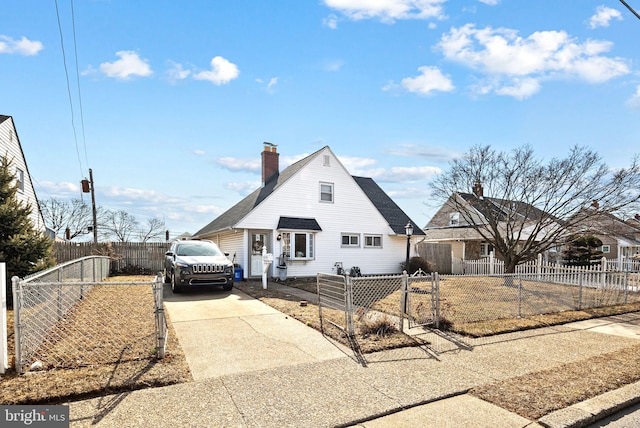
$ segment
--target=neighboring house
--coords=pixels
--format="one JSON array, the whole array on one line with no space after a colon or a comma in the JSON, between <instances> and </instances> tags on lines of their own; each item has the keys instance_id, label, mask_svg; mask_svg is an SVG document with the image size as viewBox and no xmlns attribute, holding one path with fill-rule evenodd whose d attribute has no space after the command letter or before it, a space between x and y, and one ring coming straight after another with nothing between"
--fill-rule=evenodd
<instances>
[{"instance_id":1,"label":"neighboring house","mask_svg":"<svg viewBox=\"0 0 640 428\"><path fill-rule=\"evenodd\" d=\"M594 236L601 240L603 245L599 248L605 258L617 260L621 262L629 258L640 255L640 215L636 214L636 216L627 220L623 220L608 212L598 211L597 204L590 209L587 218L571 229L571 233L589 234Z\"/></svg>"},{"instance_id":2,"label":"neighboring house","mask_svg":"<svg viewBox=\"0 0 640 428\"><path fill-rule=\"evenodd\" d=\"M0 115L0 157L7 157L10 161L11 167L19 185L19 189L17 193L18 200L31 206L31 219L35 229L46 233L47 231L45 224L35 192L29 173L25 157L22 148L13 120L11 116Z\"/></svg>"},{"instance_id":3,"label":"neighboring house","mask_svg":"<svg viewBox=\"0 0 640 428\"><path fill-rule=\"evenodd\" d=\"M446 243L451 245L452 259L454 265L464 260L476 260L490 255L494 250L493 246L483 238L473 225L481 225L488 224L487 217L495 218L499 221L515 215L521 221L535 224L545 213L532 205L521 202L503 200L484 196L482 186L476 183L472 193L454 193L434 215L424 228L426 242L437 243ZM522 239L527 239L529 236L525 227ZM485 210L491 210L490 214Z\"/></svg>"},{"instance_id":4,"label":"neighboring house","mask_svg":"<svg viewBox=\"0 0 640 428\"><path fill-rule=\"evenodd\" d=\"M262 276L262 246L275 257L267 275L276 277L281 275L281 264L286 264L288 277L314 277L318 272L337 273L337 262L348 272L354 266L359 267L362 274L400 273L406 257L407 245L405 225L412 223L415 237L424 234L375 182L369 178L351 176L328 146L279 171L279 155L274 144L265 143L262 155L262 187L256 190L193 235L193 239L210 239L244 268L244 278Z\"/></svg>"}]
</instances>

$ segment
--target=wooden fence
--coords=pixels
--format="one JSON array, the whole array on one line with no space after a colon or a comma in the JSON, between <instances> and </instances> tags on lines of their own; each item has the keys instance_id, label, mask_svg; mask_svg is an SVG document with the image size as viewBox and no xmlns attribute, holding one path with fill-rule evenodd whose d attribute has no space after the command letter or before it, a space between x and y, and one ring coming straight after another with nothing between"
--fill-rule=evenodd
<instances>
[{"instance_id":1,"label":"wooden fence","mask_svg":"<svg viewBox=\"0 0 640 428\"><path fill-rule=\"evenodd\" d=\"M164 255L171 243L134 243L130 242L126 243L115 242L101 243L89 243L55 242L53 248L54 256L58 264L68 261L92 255L101 255L110 257L110 274L154 274L164 269Z\"/></svg>"}]
</instances>

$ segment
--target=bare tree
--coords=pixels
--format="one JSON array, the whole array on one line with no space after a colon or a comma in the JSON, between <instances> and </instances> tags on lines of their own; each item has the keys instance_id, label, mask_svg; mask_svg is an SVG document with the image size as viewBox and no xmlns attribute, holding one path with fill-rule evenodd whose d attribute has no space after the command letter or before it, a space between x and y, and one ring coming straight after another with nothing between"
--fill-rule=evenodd
<instances>
[{"instance_id":1,"label":"bare tree","mask_svg":"<svg viewBox=\"0 0 640 428\"><path fill-rule=\"evenodd\" d=\"M102 236L113 236L120 242L129 242L131 238L138 230L138 222L134 216L123 210L116 211L107 211L104 216L104 223L99 230Z\"/></svg>"},{"instance_id":2,"label":"bare tree","mask_svg":"<svg viewBox=\"0 0 640 428\"><path fill-rule=\"evenodd\" d=\"M560 159L554 158L545 163L535 156L531 147L525 146L506 152L495 151L489 146L475 146L459 158L451 162L449 170L432 180L433 196L457 212L462 220L476 231L484 240L493 245L504 261L506 273L513 273L518 264L534 259L539 254L557 245L571 228L586 220L596 207L599 212L616 213L637 207L640 196L640 166L636 155L629 168L613 170L607 167L598 154L584 147L573 147L566 158Z\"/></svg>"},{"instance_id":3,"label":"bare tree","mask_svg":"<svg viewBox=\"0 0 640 428\"><path fill-rule=\"evenodd\" d=\"M69 239L73 239L77 237L88 233L91 227L93 227L92 211L90 205L79 199L73 199L69 201L60 200L53 198L41 201L40 206L45 222L49 228L55 232L56 236L65 237L65 230L69 228Z\"/></svg>"},{"instance_id":4,"label":"bare tree","mask_svg":"<svg viewBox=\"0 0 640 428\"><path fill-rule=\"evenodd\" d=\"M158 218L149 218L146 223L146 228L141 228L139 231L139 235L141 242L144 242L161 240L164 234L165 228L165 223L162 219Z\"/></svg>"}]
</instances>

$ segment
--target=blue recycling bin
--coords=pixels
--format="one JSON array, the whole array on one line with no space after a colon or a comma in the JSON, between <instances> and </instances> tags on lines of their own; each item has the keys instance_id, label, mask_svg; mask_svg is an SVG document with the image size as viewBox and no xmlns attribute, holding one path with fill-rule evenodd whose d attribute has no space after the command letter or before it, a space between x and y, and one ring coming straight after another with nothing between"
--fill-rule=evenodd
<instances>
[{"instance_id":1,"label":"blue recycling bin","mask_svg":"<svg viewBox=\"0 0 640 428\"><path fill-rule=\"evenodd\" d=\"M234 281L237 282L242 281L243 279L243 269L240 267L235 267L234 272Z\"/></svg>"}]
</instances>

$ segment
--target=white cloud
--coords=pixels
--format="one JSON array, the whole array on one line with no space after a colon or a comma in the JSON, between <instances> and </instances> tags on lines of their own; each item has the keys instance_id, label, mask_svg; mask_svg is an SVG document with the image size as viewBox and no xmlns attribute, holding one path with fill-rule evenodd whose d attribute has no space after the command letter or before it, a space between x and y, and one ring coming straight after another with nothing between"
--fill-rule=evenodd
<instances>
[{"instance_id":1,"label":"white cloud","mask_svg":"<svg viewBox=\"0 0 640 428\"><path fill-rule=\"evenodd\" d=\"M170 60L171 68L166 71L166 75L171 82L175 82L177 81L186 79L191 73L191 71L184 69L182 64L176 63Z\"/></svg>"},{"instance_id":2,"label":"white cloud","mask_svg":"<svg viewBox=\"0 0 640 428\"><path fill-rule=\"evenodd\" d=\"M534 78L514 78L509 84L496 89L496 94L510 96L520 100L531 97L540 91L541 86L538 80Z\"/></svg>"},{"instance_id":3,"label":"white cloud","mask_svg":"<svg viewBox=\"0 0 640 428\"><path fill-rule=\"evenodd\" d=\"M225 186L227 189L232 190L237 192L241 195L245 196L249 194L257 189L261 187L261 182L228 182Z\"/></svg>"},{"instance_id":4,"label":"white cloud","mask_svg":"<svg viewBox=\"0 0 640 428\"><path fill-rule=\"evenodd\" d=\"M332 60L334 61L329 61L325 62L323 66L323 70L329 72L335 72L340 70L344 64L344 61L340 60Z\"/></svg>"},{"instance_id":5,"label":"white cloud","mask_svg":"<svg viewBox=\"0 0 640 428\"><path fill-rule=\"evenodd\" d=\"M219 85L226 84L235 79L239 76L239 70L237 66L221 56L216 56L210 61L211 70L197 73L193 75L194 79L199 80L204 80L209 81L219 86Z\"/></svg>"},{"instance_id":6,"label":"white cloud","mask_svg":"<svg viewBox=\"0 0 640 428\"><path fill-rule=\"evenodd\" d=\"M101 64L99 68L102 73L109 77L126 80L133 76L147 77L153 74L147 60L141 59L138 54L133 51L119 51L115 53L120 59L113 62L105 62Z\"/></svg>"},{"instance_id":7,"label":"white cloud","mask_svg":"<svg viewBox=\"0 0 640 428\"><path fill-rule=\"evenodd\" d=\"M441 4L448 0L324 0L324 4L328 7L338 11L353 20L357 20L377 18L384 22L391 23L399 19L427 19L431 18L444 19L443 10Z\"/></svg>"},{"instance_id":8,"label":"white cloud","mask_svg":"<svg viewBox=\"0 0 640 428\"><path fill-rule=\"evenodd\" d=\"M596 13L590 18L589 25L590 28L593 29L600 27L609 27L611 19L623 20L622 15L619 10L614 9L601 5L596 8Z\"/></svg>"},{"instance_id":9,"label":"white cloud","mask_svg":"<svg viewBox=\"0 0 640 428\"><path fill-rule=\"evenodd\" d=\"M478 0L482 3L486 4L490 6L494 6L498 4L501 1L499 0Z\"/></svg>"},{"instance_id":10,"label":"white cloud","mask_svg":"<svg viewBox=\"0 0 640 428\"><path fill-rule=\"evenodd\" d=\"M423 66L418 69L421 73L421 74L415 77L409 77L402 79L400 84L405 90L422 95L431 95L434 91L448 92L453 91L455 88L450 78L442 74L442 73L437 67L429 66Z\"/></svg>"},{"instance_id":11,"label":"white cloud","mask_svg":"<svg viewBox=\"0 0 640 428\"><path fill-rule=\"evenodd\" d=\"M640 86L639 84L636 88L636 92L635 93L632 97L627 100L627 106L633 109L637 109L640 110Z\"/></svg>"},{"instance_id":12,"label":"white cloud","mask_svg":"<svg viewBox=\"0 0 640 428\"><path fill-rule=\"evenodd\" d=\"M356 171L362 168L369 167L374 165L378 162L373 158L359 157L339 156L339 160L345 168L349 171Z\"/></svg>"},{"instance_id":13,"label":"white cloud","mask_svg":"<svg viewBox=\"0 0 640 428\"><path fill-rule=\"evenodd\" d=\"M15 40L8 36L0 35L0 54L17 54L25 56L33 56L38 54L44 47L40 41L32 41L23 36L20 40Z\"/></svg>"},{"instance_id":14,"label":"white cloud","mask_svg":"<svg viewBox=\"0 0 640 428\"><path fill-rule=\"evenodd\" d=\"M613 46L612 42L591 40L581 43L563 31L544 31L536 32L525 38L519 36L516 30L504 28L494 29L490 27L479 29L472 24L468 24L462 27L453 28L447 33L443 35L438 45L445 58L479 71L495 81L492 85L495 92L521 99L540 91L540 80L555 77L575 78L591 83L600 83L630 73L630 68L624 59L604 56ZM487 85L480 85L486 90Z\"/></svg>"},{"instance_id":15,"label":"white cloud","mask_svg":"<svg viewBox=\"0 0 640 428\"><path fill-rule=\"evenodd\" d=\"M323 24L329 28L332 29L337 29L338 23L338 17L334 14L330 14L329 16L323 19Z\"/></svg>"},{"instance_id":16,"label":"white cloud","mask_svg":"<svg viewBox=\"0 0 640 428\"><path fill-rule=\"evenodd\" d=\"M215 160L214 162L221 167L230 171L243 171L255 173L261 171L261 160L258 158L241 158L227 157L223 157Z\"/></svg>"},{"instance_id":17,"label":"white cloud","mask_svg":"<svg viewBox=\"0 0 640 428\"><path fill-rule=\"evenodd\" d=\"M431 179L435 175L442 173L441 168L430 166L420 166L416 167L393 167L389 169L381 168L355 171L354 175L360 175L371 178L379 182L400 183L405 183Z\"/></svg>"},{"instance_id":18,"label":"white cloud","mask_svg":"<svg viewBox=\"0 0 640 428\"><path fill-rule=\"evenodd\" d=\"M460 155L458 152L443 148L437 147L431 147L423 146L411 143L401 143L394 145L393 149L386 150L386 153L396 156L409 157L413 158L418 157L431 161L440 162L447 162L456 158Z\"/></svg>"}]
</instances>

